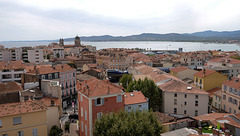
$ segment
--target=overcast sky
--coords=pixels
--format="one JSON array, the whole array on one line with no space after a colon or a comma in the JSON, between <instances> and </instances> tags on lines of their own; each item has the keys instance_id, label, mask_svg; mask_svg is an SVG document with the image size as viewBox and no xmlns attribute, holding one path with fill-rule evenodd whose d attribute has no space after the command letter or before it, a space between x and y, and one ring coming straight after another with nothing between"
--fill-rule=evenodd
<instances>
[{"instance_id":1,"label":"overcast sky","mask_svg":"<svg viewBox=\"0 0 240 136\"><path fill-rule=\"evenodd\" d=\"M77 35L81 36L104 35L123 36L144 33L189 33L208 30L225 31L240 30L240 1L238 0L0 0L0 41L23 40L48 40L73 37Z\"/></svg>"}]
</instances>

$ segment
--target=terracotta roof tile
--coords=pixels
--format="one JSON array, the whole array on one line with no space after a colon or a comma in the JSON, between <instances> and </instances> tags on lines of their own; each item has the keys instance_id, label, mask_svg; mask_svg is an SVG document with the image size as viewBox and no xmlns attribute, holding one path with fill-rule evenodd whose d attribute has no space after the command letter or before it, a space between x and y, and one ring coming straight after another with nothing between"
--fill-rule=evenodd
<instances>
[{"instance_id":1,"label":"terracotta roof tile","mask_svg":"<svg viewBox=\"0 0 240 136\"><path fill-rule=\"evenodd\" d=\"M217 72L212 70L206 69L204 70L202 70L194 74L194 76L196 76L202 78L210 75L214 73L215 73ZM204 73L205 73L205 74L204 75Z\"/></svg>"},{"instance_id":2,"label":"terracotta roof tile","mask_svg":"<svg viewBox=\"0 0 240 136\"><path fill-rule=\"evenodd\" d=\"M112 94L123 93L123 88L120 86L114 84L108 81L102 80L100 80L96 78L91 78L91 79L81 82L78 81L76 85L77 90L89 97L92 97L106 95Z\"/></svg>"},{"instance_id":3,"label":"terracotta roof tile","mask_svg":"<svg viewBox=\"0 0 240 136\"><path fill-rule=\"evenodd\" d=\"M209 94L209 93L200 89L199 89L196 87L192 85L187 84L182 81L178 80L171 80L171 81L164 83L160 85L159 84L160 89L164 90L162 91L173 92L181 92L186 93L201 94ZM192 89L187 89L190 88Z\"/></svg>"},{"instance_id":4,"label":"terracotta roof tile","mask_svg":"<svg viewBox=\"0 0 240 136\"><path fill-rule=\"evenodd\" d=\"M19 83L13 82L8 82L0 84L0 95L1 93L5 93L18 92L23 90L23 88L19 85L17 84Z\"/></svg>"},{"instance_id":5,"label":"terracotta roof tile","mask_svg":"<svg viewBox=\"0 0 240 136\"><path fill-rule=\"evenodd\" d=\"M157 117L160 122L163 123L169 122L169 121L174 119L174 117L172 117L166 114L158 112L154 112L154 113Z\"/></svg>"},{"instance_id":6,"label":"terracotta roof tile","mask_svg":"<svg viewBox=\"0 0 240 136\"><path fill-rule=\"evenodd\" d=\"M223 84L236 89L240 90L240 78L235 77L230 80L225 81ZM237 82L236 83L236 81L237 81Z\"/></svg>"},{"instance_id":7,"label":"terracotta roof tile","mask_svg":"<svg viewBox=\"0 0 240 136\"><path fill-rule=\"evenodd\" d=\"M140 65L140 66L133 67L137 70L141 73L142 73L143 76L139 76L141 78L150 77L152 77L149 79L151 79L157 84L164 81L169 80L168 82L161 83L158 87L164 91L173 92L178 92L191 93L204 94L208 94L207 92L197 88L195 86L191 85L185 83L179 79L160 70L149 66L144 65ZM188 90L187 87L191 87L191 90ZM139 75L133 75L137 77ZM147 75L149 76L146 76Z\"/></svg>"},{"instance_id":8,"label":"terracotta roof tile","mask_svg":"<svg viewBox=\"0 0 240 136\"><path fill-rule=\"evenodd\" d=\"M178 72L183 71L187 69L189 69L189 68L182 66L178 66L180 67L176 67L169 70L171 71Z\"/></svg>"},{"instance_id":9,"label":"terracotta roof tile","mask_svg":"<svg viewBox=\"0 0 240 136\"><path fill-rule=\"evenodd\" d=\"M228 115L232 115L228 113L210 113L208 114L201 115L199 116L193 117L194 119L199 120L205 121L214 120L221 117Z\"/></svg>"},{"instance_id":10,"label":"terracotta roof tile","mask_svg":"<svg viewBox=\"0 0 240 136\"><path fill-rule=\"evenodd\" d=\"M128 105L140 103L147 103L147 101L145 97L142 93L143 92L140 91L136 92L130 92L128 93L126 92L124 97L125 101L125 105Z\"/></svg>"},{"instance_id":11,"label":"terracotta roof tile","mask_svg":"<svg viewBox=\"0 0 240 136\"><path fill-rule=\"evenodd\" d=\"M212 97L212 95L216 92L221 91L221 89L217 87L212 89L208 91L206 92L208 92L210 97Z\"/></svg>"},{"instance_id":12,"label":"terracotta roof tile","mask_svg":"<svg viewBox=\"0 0 240 136\"><path fill-rule=\"evenodd\" d=\"M240 64L240 60L235 59L227 57L223 58L220 58L208 60L210 62L218 62L223 63L236 64Z\"/></svg>"},{"instance_id":13,"label":"terracotta roof tile","mask_svg":"<svg viewBox=\"0 0 240 136\"><path fill-rule=\"evenodd\" d=\"M29 101L15 103L1 104L0 105L0 117L10 116L13 115L17 115L31 112L35 112L47 110L47 107L45 105L38 103L37 103L31 100L27 100Z\"/></svg>"},{"instance_id":14,"label":"terracotta roof tile","mask_svg":"<svg viewBox=\"0 0 240 136\"><path fill-rule=\"evenodd\" d=\"M51 107L52 105L51 106L51 101L54 101L54 106L60 106L60 99L47 97L44 97L44 98L37 100L34 101L39 102L40 102L47 106L47 107Z\"/></svg>"},{"instance_id":15,"label":"terracotta roof tile","mask_svg":"<svg viewBox=\"0 0 240 136\"><path fill-rule=\"evenodd\" d=\"M20 61L0 61L0 70L4 70L4 69L8 70L21 69L25 69L25 63L24 65L23 61L19 60Z\"/></svg>"}]
</instances>

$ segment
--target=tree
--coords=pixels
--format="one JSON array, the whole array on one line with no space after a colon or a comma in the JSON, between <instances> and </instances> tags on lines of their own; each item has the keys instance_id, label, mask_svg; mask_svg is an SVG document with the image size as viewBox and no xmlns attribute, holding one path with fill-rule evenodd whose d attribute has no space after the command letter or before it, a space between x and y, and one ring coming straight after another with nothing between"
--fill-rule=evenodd
<instances>
[{"instance_id":1,"label":"tree","mask_svg":"<svg viewBox=\"0 0 240 136\"><path fill-rule=\"evenodd\" d=\"M162 90L154 83L155 82L146 78L143 80L139 79L138 81L131 82L128 86L126 90L128 92L132 92L133 90L137 90L142 92L144 96L148 98L149 100L149 108L152 108L154 112L155 111L161 111L162 103Z\"/></svg>"},{"instance_id":2,"label":"tree","mask_svg":"<svg viewBox=\"0 0 240 136\"><path fill-rule=\"evenodd\" d=\"M50 59L50 54L47 54L47 59Z\"/></svg>"},{"instance_id":3,"label":"tree","mask_svg":"<svg viewBox=\"0 0 240 136\"><path fill-rule=\"evenodd\" d=\"M65 121L65 131L69 132L70 124L71 123L67 121L66 123Z\"/></svg>"},{"instance_id":4,"label":"tree","mask_svg":"<svg viewBox=\"0 0 240 136\"><path fill-rule=\"evenodd\" d=\"M58 54L57 52L56 57L59 58L60 56L59 52Z\"/></svg>"},{"instance_id":5,"label":"tree","mask_svg":"<svg viewBox=\"0 0 240 136\"><path fill-rule=\"evenodd\" d=\"M51 126L53 127L51 128L49 136L61 136L63 131L60 127L59 129L58 126L54 125L55 126Z\"/></svg>"},{"instance_id":6,"label":"tree","mask_svg":"<svg viewBox=\"0 0 240 136\"><path fill-rule=\"evenodd\" d=\"M103 115L99 120L97 120L95 124L94 135L99 135L103 136L107 135L118 136L140 136L149 135L147 136L156 135L160 135L160 134L162 127L159 122L157 118L153 113L151 110L150 112L146 111L140 112L141 111L131 112L127 112L124 111L116 113L108 114Z\"/></svg>"},{"instance_id":7,"label":"tree","mask_svg":"<svg viewBox=\"0 0 240 136\"><path fill-rule=\"evenodd\" d=\"M126 90L128 86L132 81L132 74L127 75L129 74L125 74L120 78L119 83L122 83L122 85Z\"/></svg>"}]
</instances>

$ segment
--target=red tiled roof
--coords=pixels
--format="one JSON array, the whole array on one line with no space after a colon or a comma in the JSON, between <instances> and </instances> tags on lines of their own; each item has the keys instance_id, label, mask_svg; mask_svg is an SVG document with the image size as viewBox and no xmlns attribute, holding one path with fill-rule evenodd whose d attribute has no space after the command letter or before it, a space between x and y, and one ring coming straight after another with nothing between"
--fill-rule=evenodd
<instances>
[{"instance_id":1,"label":"red tiled roof","mask_svg":"<svg viewBox=\"0 0 240 136\"><path fill-rule=\"evenodd\" d=\"M178 72L183 71L187 69L189 69L189 68L182 66L178 66L180 67L176 67L169 70L171 71Z\"/></svg>"},{"instance_id":2,"label":"red tiled roof","mask_svg":"<svg viewBox=\"0 0 240 136\"><path fill-rule=\"evenodd\" d=\"M240 78L235 77L230 80L225 81L223 84L236 89L240 90ZM235 80L238 79L238 80L236 83Z\"/></svg>"},{"instance_id":3,"label":"red tiled roof","mask_svg":"<svg viewBox=\"0 0 240 136\"><path fill-rule=\"evenodd\" d=\"M61 72L72 71L77 69L73 68L67 64L65 64L59 65L61 64L54 66L56 71Z\"/></svg>"},{"instance_id":4,"label":"red tiled roof","mask_svg":"<svg viewBox=\"0 0 240 136\"><path fill-rule=\"evenodd\" d=\"M221 91L221 89L217 87L212 89L208 91L206 92L208 92L210 97L212 97L213 93L218 92L216 91Z\"/></svg>"},{"instance_id":5,"label":"red tiled roof","mask_svg":"<svg viewBox=\"0 0 240 136\"><path fill-rule=\"evenodd\" d=\"M91 68L96 68L97 66L97 64L93 63L87 64L87 66Z\"/></svg>"},{"instance_id":6,"label":"red tiled roof","mask_svg":"<svg viewBox=\"0 0 240 136\"><path fill-rule=\"evenodd\" d=\"M51 105L51 101L54 101L54 106L60 106L60 99L47 97L45 97L39 100L35 100L42 103L48 107L49 107L53 106Z\"/></svg>"},{"instance_id":7,"label":"red tiled roof","mask_svg":"<svg viewBox=\"0 0 240 136\"><path fill-rule=\"evenodd\" d=\"M19 60L17 61L0 61L0 70L4 70L4 69L8 70L21 69L25 69L25 63L24 65L23 61Z\"/></svg>"},{"instance_id":8,"label":"red tiled roof","mask_svg":"<svg viewBox=\"0 0 240 136\"><path fill-rule=\"evenodd\" d=\"M219 62L223 63L236 64L240 64L240 60L235 59L227 57L225 58L220 58L208 60L210 62Z\"/></svg>"},{"instance_id":9,"label":"red tiled roof","mask_svg":"<svg viewBox=\"0 0 240 136\"><path fill-rule=\"evenodd\" d=\"M35 70L34 67L31 66L27 69L29 69L28 72L29 73L36 73L36 69L38 73L41 74L46 74L51 73L62 72L71 71L75 70L75 69L66 64L60 64L55 66L47 65L37 65Z\"/></svg>"},{"instance_id":10,"label":"red tiled roof","mask_svg":"<svg viewBox=\"0 0 240 136\"><path fill-rule=\"evenodd\" d=\"M160 70L149 66L144 65L140 65L140 66L133 67L144 75L145 74L144 78L150 76L152 80L156 83L166 80L171 80L160 85L158 87L164 91L171 92L178 92L191 93L204 94L208 94L207 92L197 88L195 86L191 85L185 83L179 79ZM187 87L191 87L191 90L188 90ZM136 76L138 76L137 74ZM146 76L147 75L149 76Z\"/></svg>"},{"instance_id":11,"label":"red tiled roof","mask_svg":"<svg viewBox=\"0 0 240 136\"><path fill-rule=\"evenodd\" d=\"M147 101L145 97L142 93L143 92L140 91L136 92L130 92L128 93L126 92L124 97L125 101L125 105L128 105L140 103L146 103Z\"/></svg>"},{"instance_id":12,"label":"red tiled roof","mask_svg":"<svg viewBox=\"0 0 240 136\"><path fill-rule=\"evenodd\" d=\"M112 82L96 79L98 78L91 78L91 79L81 82L78 81L76 86L77 90L89 97L91 97L107 95L121 93L123 93L123 89L122 87L111 83Z\"/></svg>"},{"instance_id":13,"label":"red tiled roof","mask_svg":"<svg viewBox=\"0 0 240 136\"><path fill-rule=\"evenodd\" d=\"M55 73L59 72L58 71L53 69L50 65L48 66L42 66L33 70L28 72L29 73L37 73L41 75L42 74Z\"/></svg>"},{"instance_id":14,"label":"red tiled roof","mask_svg":"<svg viewBox=\"0 0 240 136\"><path fill-rule=\"evenodd\" d=\"M22 102L12 103L4 104L0 104L0 117L2 117L14 115L22 114L26 113L42 111L47 110L47 107L45 105L38 103L35 102L31 100L27 100L29 101Z\"/></svg>"},{"instance_id":15,"label":"red tiled roof","mask_svg":"<svg viewBox=\"0 0 240 136\"><path fill-rule=\"evenodd\" d=\"M209 94L209 93L200 89L199 89L196 87L195 86L184 83L183 81L177 80L172 79L171 81L164 83L160 85L159 84L160 89L164 90L162 91L173 92L180 92L187 93L202 94ZM192 88L190 89L187 88Z\"/></svg>"},{"instance_id":16,"label":"red tiled roof","mask_svg":"<svg viewBox=\"0 0 240 136\"><path fill-rule=\"evenodd\" d=\"M196 76L202 78L208 76L216 72L217 71L209 70L209 69L202 70L194 74L194 76ZM205 71L205 72L204 72ZM204 74L205 73L205 74Z\"/></svg>"},{"instance_id":17,"label":"red tiled roof","mask_svg":"<svg viewBox=\"0 0 240 136\"><path fill-rule=\"evenodd\" d=\"M22 87L15 82L8 82L0 84L0 94L3 93L5 93L18 92L23 90Z\"/></svg>"},{"instance_id":18,"label":"red tiled roof","mask_svg":"<svg viewBox=\"0 0 240 136\"><path fill-rule=\"evenodd\" d=\"M221 117L228 115L232 115L228 113L210 113L208 114L201 115L199 116L193 117L194 119L199 120L205 121L214 120Z\"/></svg>"},{"instance_id":19,"label":"red tiled roof","mask_svg":"<svg viewBox=\"0 0 240 136\"><path fill-rule=\"evenodd\" d=\"M158 112L154 112L154 113L157 117L160 122L163 123L169 122L169 121L174 119L174 117L172 117L166 114Z\"/></svg>"}]
</instances>

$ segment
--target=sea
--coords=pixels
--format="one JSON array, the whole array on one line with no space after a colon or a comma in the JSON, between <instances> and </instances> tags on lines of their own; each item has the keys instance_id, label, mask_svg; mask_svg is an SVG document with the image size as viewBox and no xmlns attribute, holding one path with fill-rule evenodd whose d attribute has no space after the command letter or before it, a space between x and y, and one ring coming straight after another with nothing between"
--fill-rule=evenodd
<instances>
[{"instance_id":1,"label":"sea","mask_svg":"<svg viewBox=\"0 0 240 136\"><path fill-rule=\"evenodd\" d=\"M88 42L82 41L81 43L85 45L89 45L96 46L97 50L108 48L141 48L149 50L177 50L182 47L184 52L195 51L218 50L227 51L236 51L236 50L240 51L240 45L236 44L231 44L211 43L191 42L177 42L157 41L116 41L96 42ZM52 42L47 42L33 41L25 42L19 41L21 42L0 42L0 45L4 45L5 48L20 47L33 46L44 45L48 45ZM64 42L64 44L74 44L73 40L72 42Z\"/></svg>"}]
</instances>

